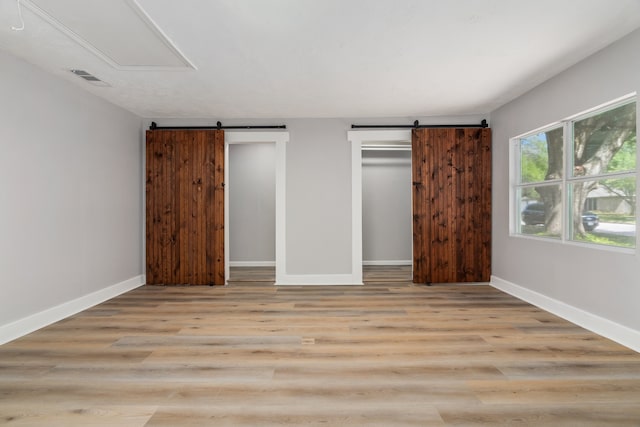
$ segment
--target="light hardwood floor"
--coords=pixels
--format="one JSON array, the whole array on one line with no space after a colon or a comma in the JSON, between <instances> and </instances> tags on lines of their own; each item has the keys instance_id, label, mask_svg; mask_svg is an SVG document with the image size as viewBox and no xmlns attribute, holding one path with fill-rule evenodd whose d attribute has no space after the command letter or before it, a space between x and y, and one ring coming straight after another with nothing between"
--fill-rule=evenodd
<instances>
[{"instance_id":1,"label":"light hardwood floor","mask_svg":"<svg viewBox=\"0 0 640 427\"><path fill-rule=\"evenodd\" d=\"M167 287L145 286L0 347L0 424L50 426L274 426L278 425L369 426L528 425L535 426L640 426L640 355L485 285L418 286L407 283L370 283L360 287L278 287L262 282L245 282L222 287Z\"/></svg>"}]
</instances>

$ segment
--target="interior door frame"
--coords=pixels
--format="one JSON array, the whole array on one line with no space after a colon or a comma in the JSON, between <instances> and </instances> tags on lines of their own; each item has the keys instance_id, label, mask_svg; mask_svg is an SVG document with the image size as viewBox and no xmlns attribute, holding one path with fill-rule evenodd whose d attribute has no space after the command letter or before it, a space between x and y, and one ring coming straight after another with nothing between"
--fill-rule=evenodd
<instances>
[{"instance_id":1,"label":"interior door frame","mask_svg":"<svg viewBox=\"0 0 640 427\"><path fill-rule=\"evenodd\" d=\"M229 184L229 145L236 144L275 143L275 217L276 221L275 228L275 243L276 285L282 281L282 277L286 275L286 148L286 144L289 140L289 131L269 132L241 131L225 131L225 161L224 182ZM225 284L227 284L230 276L230 255L229 246L230 238L229 215L229 185L224 191L225 204L224 223L225 269Z\"/></svg>"},{"instance_id":2,"label":"interior door frame","mask_svg":"<svg viewBox=\"0 0 640 427\"><path fill-rule=\"evenodd\" d=\"M352 275L354 282L362 284L363 280L363 260L362 229L363 225L362 216L362 145L366 143L396 143L411 144L412 140L412 132L410 128L406 130L377 130L355 131L347 131L347 137L351 144L352 176Z\"/></svg>"}]
</instances>

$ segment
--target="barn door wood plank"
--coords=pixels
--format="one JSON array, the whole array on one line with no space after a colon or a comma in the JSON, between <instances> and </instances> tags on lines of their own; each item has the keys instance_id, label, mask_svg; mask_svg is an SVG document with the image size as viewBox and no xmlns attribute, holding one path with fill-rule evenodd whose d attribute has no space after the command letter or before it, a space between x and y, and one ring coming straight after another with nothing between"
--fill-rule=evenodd
<instances>
[{"instance_id":1,"label":"barn door wood plank","mask_svg":"<svg viewBox=\"0 0 640 427\"><path fill-rule=\"evenodd\" d=\"M179 246L181 236L179 232L179 224L181 217L179 207L176 200L180 200L182 193L180 186L180 180L174 173L180 160L180 156L181 148L180 139L174 135L165 134L165 157L167 161L164 172L166 181L167 182L163 199L166 225L165 224L164 252L163 257L160 261L162 266L165 283L176 283L180 263ZM170 260L165 263L162 259Z\"/></svg>"},{"instance_id":2,"label":"barn door wood plank","mask_svg":"<svg viewBox=\"0 0 640 427\"><path fill-rule=\"evenodd\" d=\"M191 185L190 185L192 161L192 143L186 131L172 131L178 140L178 159L175 172L177 176L178 186L179 193L175 196L174 203L178 206L179 216L177 237L179 242L177 259L173 267L174 273L170 283L175 284L192 284L193 282L191 275L192 270L191 265L193 261L191 257L191 242L190 229L193 223L190 219L191 209Z\"/></svg>"},{"instance_id":3,"label":"barn door wood plank","mask_svg":"<svg viewBox=\"0 0 640 427\"><path fill-rule=\"evenodd\" d=\"M147 284L184 284L197 285L224 284L224 196L222 184L224 175L224 132L215 130L156 130L147 132L146 209Z\"/></svg>"},{"instance_id":4,"label":"barn door wood plank","mask_svg":"<svg viewBox=\"0 0 640 427\"><path fill-rule=\"evenodd\" d=\"M478 237L480 249L480 273L477 281L489 281L491 278L491 268L492 262L491 257L492 213L492 176L491 172L492 158L492 150L491 129L485 128L481 130L481 137L479 143L479 159L481 172L481 176L479 181L480 193L478 202L480 207L479 222L479 230Z\"/></svg>"},{"instance_id":5,"label":"barn door wood plank","mask_svg":"<svg viewBox=\"0 0 640 427\"><path fill-rule=\"evenodd\" d=\"M213 196L214 200L213 207L213 212L211 218L212 222L209 227L214 231L212 236L214 251L212 255L213 265L213 282L217 285L225 285L225 267L224 262L225 258L224 249L224 194L225 189L224 176L225 161L224 150L224 134L219 131L215 134L214 143L214 159Z\"/></svg>"},{"instance_id":6,"label":"barn door wood plank","mask_svg":"<svg viewBox=\"0 0 640 427\"><path fill-rule=\"evenodd\" d=\"M413 226L412 230L413 238L413 283L426 283L426 272L428 268L426 264L427 259L425 255L425 245L424 240L425 236L426 212L425 210L427 203L425 199L427 192L425 186L428 181L425 179L424 172L426 167L424 154L425 146L422 133L413 130L412 141L412 210Z\"/></svg>"},{"instance_id":7,"label":"barn door wood plank","mask_svg":"<svg viewBox=\"0 0 640 427\"><path fill-rule=\"evenodd\" d=\"M155 135L151 132L147 132L146 139L146 174L145 183L146 205L146 225L145 229L146 245L146 277L148 283L157 283L159 263L157 236L159 227L158 202L158 191L159 185L158 181L159 169L157 158L159 154L156 151Z\"/></svg>"},{"instance_id":8,"label":"barn door wood plank","mask_svg":"<svg viewBox=\"0 0 640 427\"><path fill-rule=\"evenodd\" d=\"M490 129L474 128L430 128L432 129L414 129L412 138L413 168L414 283L444 283L489 281L491 272L491 136Z\"/></svg>"}]
</instances>

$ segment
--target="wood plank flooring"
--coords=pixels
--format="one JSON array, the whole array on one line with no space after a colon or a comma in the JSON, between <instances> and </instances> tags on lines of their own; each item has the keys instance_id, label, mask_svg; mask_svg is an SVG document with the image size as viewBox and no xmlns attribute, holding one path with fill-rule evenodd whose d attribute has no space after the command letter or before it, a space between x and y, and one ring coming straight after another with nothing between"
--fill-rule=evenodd
<instances>
[{"instance_id":1,"label":"wood plank flooring","mask_svg":"<svg viewBox=\"0 0 640 427\"><path fill-rule=\"evenodd\" d=\"M371 283L361 287L276 287L265 282L231 284L225 287L167 287L145 286L0 347L0 424L14 426L278 426L282 425L383 426L640 426L640 355L485 285L420 286L407 283Z\"/></svg>"},{"instance_id":2,"label":"wood plank flooring","mask_svg":"<svg viewBox=\"0 0 640 427\"><path fill-rule=\"evenodd\" d=\"M230 267L229 282L233 283L240 282L258 282L275 283L275 267Z\"/></svg>"},{"instance_id":3,"label":"wood plank flooring","mask_svg":"<svg viewBox=\"0 0 640 427\"><path fill-rule=\"evenodd\" d=\"M381 265L363 266L363 280L368 283L381 282L385 283L400 282L412 282L412 265L393 266ZM230 275L229 282L235 283L238 282L262 282L275 283L275 267L230 267Z\"/></svg>"}]
</instances>

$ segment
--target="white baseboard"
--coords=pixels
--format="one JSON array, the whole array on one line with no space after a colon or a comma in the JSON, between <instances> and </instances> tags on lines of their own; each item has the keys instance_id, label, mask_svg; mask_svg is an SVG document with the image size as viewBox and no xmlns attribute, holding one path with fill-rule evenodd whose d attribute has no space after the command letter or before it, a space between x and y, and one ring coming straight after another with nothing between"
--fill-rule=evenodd
<instances>
[{"instance_id":1,"label":"white baseboard","mask_svg":"<svg viewBox=\"0 0 640 427\"><path fill-rule=\"evenodd\" d=\"M515 284L495 276L491 277L491 285L496 288L532 304L593 332L619 343L635 351L640 352L640 331L635 330L575 307Z\"/></svg>"},{"instance_id":2,"label":"white baseboard","mask_svg":"<svg viewBox=\"0 0 640 427\"><path fill-rule=\"evenodd\" d=\"M145 281L144 275L140 275L84 296L61 304L5 325L0 325L0 345L18 338L84 310L143 285Z\"/></svg>"},{"instance_id":3,"label":"white baseboard","mask_svg":"<svg viewBox=\"0 0 640 427\"><path fill-rule=\"evenodd\" d=\"M331 285L340 286L363 285L363 283L355 280L353 275L349 274L329 274L327 275L283 275L276 277L276 281L275 285L296 285L300 286L305 285Z\"/></svg>"},{"instance_id":4,"label":"white baseboard","mask_svg":"<svg viewBox=\"0 0 640 427\"><path fill-rule=\"evenodd\" d=\"M367 260L362 263L365 266L403 266L407 265L409 266L413 265L412 260Z\"/></svg>"},{"instance_id":5,"label":"white baseboard","mask_svg":"<svg viewBox=\"0 0 640 427\"><path fill-rule=\"evenodd\" d=\"M275 267L276 264L275 261L230 261L229 264L230 267Z\"/></svg>"}]
</instances>

